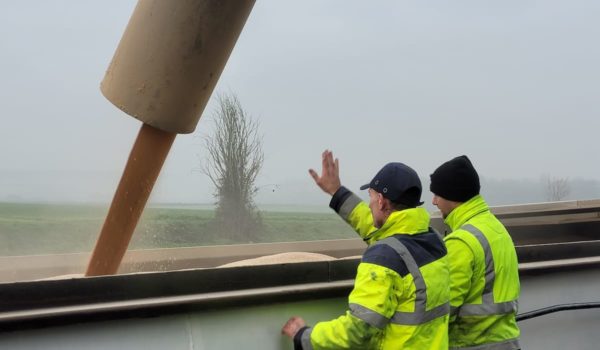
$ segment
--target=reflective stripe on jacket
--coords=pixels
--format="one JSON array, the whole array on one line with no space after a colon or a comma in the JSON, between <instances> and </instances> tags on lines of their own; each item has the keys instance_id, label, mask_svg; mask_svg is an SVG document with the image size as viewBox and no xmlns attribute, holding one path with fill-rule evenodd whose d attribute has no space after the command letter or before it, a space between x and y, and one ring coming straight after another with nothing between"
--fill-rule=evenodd
<instances>
[{"instance_id":1,"label":"reflective stripe on jacket","mask_svg":"<svg viewBox=\"0 0 600 350\"><path fill-rule=\"evenodd\" d=\"M518 340L520 332L516 322L517 303L520 290L517 255L511 238L503 225L490 211L488 206L482 197L478 195L456 208L446 217L445 222L453 231L445 239L449 259L451 282L451 313L449 330L450 340L450 349L491 350L520 349Z\"/></svg>"},{"instance_id":2,"label":"reflective stripe on jacket","mask_svg":"<svg viewBox=\"0 0 600 350\"><path fill-rule=\"evenodd\" d=\"M354 287L349 297L349 309L345 315L333 320L319 323L300 332L295 340L296 348L309 349L446 349L448 345L449 293L449 274L446 249L438 234L429 229L429 215L423 208L416 208L393 212L380 229L375 230L369 206L343 187L333 196L331 205L369 244L358 267Z\"/></svg>"}]
</instances>

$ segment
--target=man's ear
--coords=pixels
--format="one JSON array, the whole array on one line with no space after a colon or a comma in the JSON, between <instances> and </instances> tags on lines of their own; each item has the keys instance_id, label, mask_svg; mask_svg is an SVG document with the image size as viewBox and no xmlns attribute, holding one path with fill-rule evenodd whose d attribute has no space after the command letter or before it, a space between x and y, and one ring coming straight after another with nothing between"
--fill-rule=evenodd
<instances>
[{"instance_id":1,"label":"man's ear","mask_svg":"<svg viewBox=\"0 0 600 350\"><path fill-rule=\"evenodd\" d=\"M378 208L379 210L383 210L387 208L387 199L380 193L377 194L378 198Z\"/></svg>"}]
</instances>

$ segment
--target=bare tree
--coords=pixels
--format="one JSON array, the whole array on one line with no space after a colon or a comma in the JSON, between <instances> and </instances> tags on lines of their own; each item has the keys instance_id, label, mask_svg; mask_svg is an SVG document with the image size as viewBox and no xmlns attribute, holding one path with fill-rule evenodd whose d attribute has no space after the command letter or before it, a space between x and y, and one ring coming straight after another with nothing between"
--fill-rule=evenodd
<instances>
[{"instance_id":1,"label":"bare tree","mask_svg":"<svg viewBox=\"0 0 600 350\"><path fill-rule=\"evenodd\" d=\"M545 187L546 199L549 201L560 201L565 199L570 193L570 184L568 178L552 177L548 175L544 175L542 178L542 181Z\"/></svg>"},{"instance_id":2,"label":"bare tree","mask_svg":"<svg viewBox=\"0 0 600 350\"><path fill-rule=\"evenodd\" d=\"M210 178L216 189L214 195L217 201L217 206L215 214L216 228L223 237L239 241L253 241L262 227L261 217L254 203L254 196L257 191L255 183L263 164L264 157L261 137L258 132L258 123L251 118L244 110L235 94L219 95L218 100L219 106L214 115L215 132L206 139L206 145L208 152L208 160L201 170Z\"/></svg>"}]
</instances>

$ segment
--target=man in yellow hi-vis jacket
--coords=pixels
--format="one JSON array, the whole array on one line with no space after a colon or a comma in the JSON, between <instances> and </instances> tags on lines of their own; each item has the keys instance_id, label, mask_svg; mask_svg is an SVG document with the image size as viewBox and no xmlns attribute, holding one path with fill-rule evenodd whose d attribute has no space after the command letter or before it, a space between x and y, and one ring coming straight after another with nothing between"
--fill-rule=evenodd
<instances>
[{"instance_id":1,"label":"man in yellow hi-vis jacket","mask_svg":"<svg viewBox=\"0 0 600 350\"><path fill-rule=\"evenodd\" d=\"M300 317L293 317L284 325L282 332L294 339L294 349L398 349L430 350L448 349L449 288L449 273L445 248L441 237L429 227L429 216L426 210L420 207L421 183L415 171L403 163L387 163L368 184L360 188L369 190L370 203L366 203L340 184L339 173L339 164L330 151L324 151L321 177L311 168L310 173L321 190L332 195L330 206L352 226L369 245L358 267L353 290L349 297L349 310L337 319L318 323L313 327L308 327Z\"/></svg>"},{"instance_id":2,"label":"man in yellow hi-vis jacket","mask_svg":"<svg viewBox=\"0 0 600 350\"><path fill-rule=\"evenodd\" d=\"M519 339L520 332L515 319L520 288L517 257L513 241L505 228L491 212L480 194L480 184L478 175L469 159L463 155L446 162L437 168L431 176L430 190L434 193L433 202L440 210L446 223L453 231L445 237L450 267L451 289L451 312L449 330L450 349L505 350L519 349Z\"/></svg>"}]
</instances>

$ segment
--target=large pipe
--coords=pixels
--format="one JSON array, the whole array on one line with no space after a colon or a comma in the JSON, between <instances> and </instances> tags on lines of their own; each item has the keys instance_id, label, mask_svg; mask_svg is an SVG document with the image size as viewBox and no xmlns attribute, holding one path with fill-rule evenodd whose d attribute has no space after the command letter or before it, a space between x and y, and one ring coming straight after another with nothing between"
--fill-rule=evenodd
<instances>
[{"instance_id":1,"label":"large pipe","mask_svg":"<svg viewBox=\"0 0 600 350\"><path fill-rule=\"evenodd\" d=\"M86 276L104 275L116 273L147 200L177 133L192 133L195 128L254 4L255 0L140 0L137 5L101 84L101 91L107 99L120 109L144 123L132 150L106 219L88 265Z\"/></svg>"}]
</instances>

